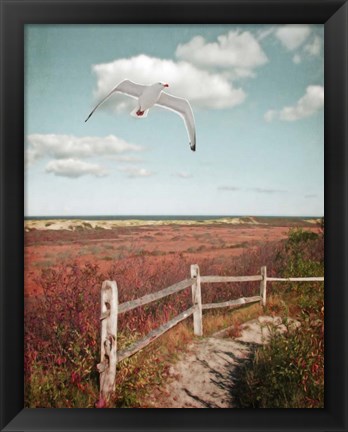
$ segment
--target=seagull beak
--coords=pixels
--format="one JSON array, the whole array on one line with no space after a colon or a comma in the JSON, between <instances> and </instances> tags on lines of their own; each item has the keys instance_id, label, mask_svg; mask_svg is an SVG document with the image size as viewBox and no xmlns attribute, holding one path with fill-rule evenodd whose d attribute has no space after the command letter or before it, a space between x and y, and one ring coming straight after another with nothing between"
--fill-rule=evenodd
<instances>
[{"instance_id":1,"label":"seagull beak","mask_svg":"<svg viewBox=\"0 0 348 432\"><path fill-rule=\"evenodd\" d=\"M168 84L164 84L164 87L169 87L169 85Z\"/></svg>"}]
</instances>

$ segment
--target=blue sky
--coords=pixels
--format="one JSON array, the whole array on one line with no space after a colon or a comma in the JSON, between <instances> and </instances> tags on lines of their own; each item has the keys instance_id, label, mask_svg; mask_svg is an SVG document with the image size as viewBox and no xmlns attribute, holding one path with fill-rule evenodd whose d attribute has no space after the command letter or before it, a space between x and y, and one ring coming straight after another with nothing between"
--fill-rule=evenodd
<instances>
[{"instance_id":1,"label":"blue sky","mask_svg":"<svg viewBox=\"0 0 348 432\"><path fill-rule=\"evenodd\" d=\"M323 106L324 100L323 25L162 25L26 25L25 34L25 210L27 216L74 215L304 215L322 216L324 211L324 131ZM85 123L85 118L97 102L125 77L143 85L160 81L169 83L168 92L189 99L194 113L197 135L197 152L191 152L184 123L180 117L169 111L157 108L152 109L146 119L137 119L128 115L137 102L117 93Z\"/></svg>"}]
</instances>

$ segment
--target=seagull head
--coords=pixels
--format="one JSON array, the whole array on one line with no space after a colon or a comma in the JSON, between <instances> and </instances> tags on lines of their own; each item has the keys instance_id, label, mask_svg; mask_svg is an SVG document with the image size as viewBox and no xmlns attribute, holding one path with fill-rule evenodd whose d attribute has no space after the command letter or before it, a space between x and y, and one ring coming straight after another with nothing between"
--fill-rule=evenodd
<instances>
[{"instance_id":1,"label":"seagull head","mask_svg":"<svg viewBox=\"0 0 348 432\"><path fill-rule=\"evenodd\" d=\"M158 83L161 87L166 88L164 87L169 87L169 84L160 82Z\"/></svg>"}]
</instances>

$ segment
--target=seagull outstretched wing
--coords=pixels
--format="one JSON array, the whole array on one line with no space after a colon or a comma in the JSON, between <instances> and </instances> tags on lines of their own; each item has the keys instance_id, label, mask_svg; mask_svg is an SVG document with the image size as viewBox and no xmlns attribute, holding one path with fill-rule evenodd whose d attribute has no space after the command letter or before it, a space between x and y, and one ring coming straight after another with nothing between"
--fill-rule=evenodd
<instances>
[{"instance_id":1,"label":"seagull outstretched wing","mask_svg":"<svg viewBox=\"0 0 348 432\"><path fill-rule=\"evenodd\" d=\"M187 99L177 97L164 92L162 92L159 99L156 104L162 107L173 111L181 116L184 120L190 141L190 146L192 151L196 151L196 138L195 123L193 114L191 106Z\"/></svg>"},{"instance_id":2,"label":"seagull outstretched wing","mask_svg":"<svg viewBox=\"0 0 348 432\"><path fill-rule=\"evenodd\" d=\"M108 94L99 102L88 116L85 121L85 122L89 119L99 106L109 98L113 93L117 92L126 94L131 97L135 98L139 98L140 96L143 92L146 87L146 86L135 83L129 80L125 80L120 83Z\"/></svg>"}]
</instances>

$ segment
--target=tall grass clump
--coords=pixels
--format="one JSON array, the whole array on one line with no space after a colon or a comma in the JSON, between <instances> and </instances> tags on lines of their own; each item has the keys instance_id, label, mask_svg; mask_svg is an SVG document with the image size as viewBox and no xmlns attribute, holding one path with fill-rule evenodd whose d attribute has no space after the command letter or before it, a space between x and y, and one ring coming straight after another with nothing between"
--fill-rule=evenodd
<instances>
[{"instance_id":1,"label":"tall grass clump","mask_svg":"<svg viewBox=\"0 0 348 432\"><path fill-rule=\"evenodd\" d=\"M324 408L324 284L321 282L288 284L282 297L285 303L289 304L288 312L302 324L296 329L289 327L286 315L283 319L289 330L283 334L273 334L269 344L257 349L254 358L242 368L237 385L237 401L241 407L254 408ZM297 229L291 229L283 250L278 258L283 265L283 277L308 277L323 276L324 272L323 236Z\"/></svg>"}]
</instances>

